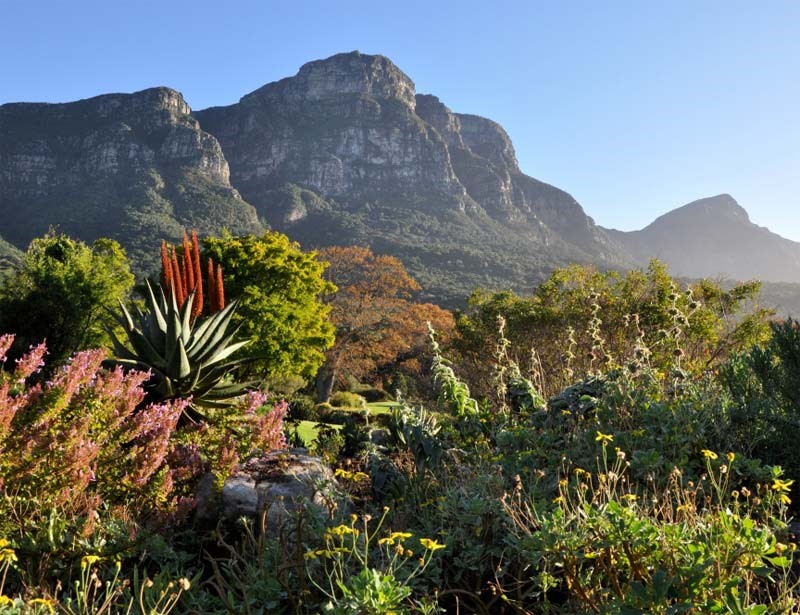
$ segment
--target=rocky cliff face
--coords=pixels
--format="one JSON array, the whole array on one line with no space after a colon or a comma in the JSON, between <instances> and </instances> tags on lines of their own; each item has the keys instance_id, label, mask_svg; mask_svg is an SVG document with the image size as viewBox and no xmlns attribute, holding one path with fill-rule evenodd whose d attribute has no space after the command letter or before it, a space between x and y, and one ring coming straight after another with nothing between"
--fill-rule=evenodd
<instances>
[{"instance_id":1,"label":"rocky cliff face","mask_svg":"<svg viewBox=\"0 0 800 615\"><path fill-rule=\"evenodd\" d=\"M668 264L671 272L679 276L694 277L720 277L741 280L757 279L773 282L800 282L800 244L784 238L752 223L746 211L729 195L723 194L692 202L660 217L642 230L630 232L610 230L609 234L634 255L639 264L644 265L651 258L658 258Z\"/></svg>"},{"instance_id":2,"label":"rocky cliff face","mask_svg":"<svg viewBox=\"0 0 800 615\"><path fill-rule=\"evenodd\" d=\"M231 166L231 182L270 224L309 245L364 243L399 256L436 296L455 296L476 285L524 287L549 268L578 260L618 266L628 262L626 255L599 229L570 195L521 173L510 138L497 123L477 116L453 113L434 96L416 95L413 81L386 58L353 52L306 64L297 75L265 86L241 99L238 104L196 112L200 125L218 139Z\"/></svg>"},{"instance_id":3,"label":"rocky cliff face","mask_svg":"<svg viewBox=\"0 0 800 615\"><path fill-rule=\"evenodd\" d=\"M122 242L139 268L147 268L156 260L156 248L161 239L176 240L184 227L198 228L202 232L217 232L222 225L244 232L262 229L255 212L230 184L228 164L217 139L202 130L179 92L165 88L155 88L132 94L112 94L67 104L39 104L17 103L0 106L0 213L4 238L21 247L53 225L88 242L99 236L110 236Z\"/></svg>"},{"instance_id":4,"label":"rocky cliff face","mask_svg":"<svg viewBox=\"0 0 800 615\"><path fill-rule=\"evenodd\" d=\"M333 199L357 209L378 195L400 195L412 189L417 194L434 194L454 208L463 208L466 196L451 167L447 147L437 132L415 116L414 84L385 57L344 54L324 61L312 62L302 67L297 76L269 84L246 96L236 105L196 112L202 126L218 138L231 165L233 183L270 221L279 222L269 197L271 191L293 184L315 192L325 199Z\"/></svg>"}]
</instances>

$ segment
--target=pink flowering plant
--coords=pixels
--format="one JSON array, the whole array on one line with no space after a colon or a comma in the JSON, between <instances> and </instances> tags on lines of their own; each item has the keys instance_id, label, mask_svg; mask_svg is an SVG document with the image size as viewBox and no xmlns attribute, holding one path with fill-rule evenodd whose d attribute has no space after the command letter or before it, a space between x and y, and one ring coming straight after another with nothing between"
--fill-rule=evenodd
<instances>
[{"instance_id":1,"label":"pink flowering plant","mask_svg":"<svg viewBox=\"0 0 800 615\"><path fill-rule=\"evenodd\" d=\"M29 384L29 380L43 365L46 349L42 343L20 359L12 370L0 371L0 488L7 493L26 494L56 506L69 503L86 511L101 504L136 504L149 510L177 503L180 491L191 492L194 480L210 468L224 474L237 462L240 455L253 449L269 450L286 446L282 431L286 405L283 401L271 409L263 392L250 392L214 426L196 425L185 434L176 434L179 418L190 401L178 399L144 405L146 372L101 369L106 351L91 350L78 353L46 383ZM14 336L0 336L0 364L4 364Z\"/></svg>"},{"instance_id":2,"label":"pink flowering plant","mask_svg":"<svg viewBox=\"0 0 800 615\"><path fill-rule=\"evenodd\" d=\"M0 487L4 492L35 497L43 504L55 506L72 505L76 512L86 512L102 503L115 504L132 499L143 504L155 504L166 499L172 490L170 470L165 460L170 448L170 440L186 401L178 400L141 407L144 397L142 385L149 375L139 372L124 373L121 369L107 371L100 369L106 351L92 350L77 353L46 382L30 384L29 380L43 365L46 348L41 343L20 359L13 369L0 372ZM7 351L13 340L12 334L0 337L0 363L5 364Z\"/></svg>"}]
</instances>

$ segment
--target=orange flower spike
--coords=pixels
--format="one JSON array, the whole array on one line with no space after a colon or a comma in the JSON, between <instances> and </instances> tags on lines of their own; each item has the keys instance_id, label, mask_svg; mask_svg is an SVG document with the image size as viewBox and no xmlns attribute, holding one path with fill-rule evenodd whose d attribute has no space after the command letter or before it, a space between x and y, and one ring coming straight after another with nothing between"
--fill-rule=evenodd
<instances>
[{"instance_id":1,"label":"orange flower spike","mask_svg":"<svg viewBox=\"0 0 800 615\"><path fill-rule=\"evenodd\" d=\"M171 257L173 276L174 292L176 301L180 307L185 299L185 295L182 280L181 272L178 264L177 255L173 249Z\"/></svg>"},{"instance_id":2,"label":"orange flower spike","mask_svg":"<svg viewBox=\"0 0 800 615\"><path fill-rule=\"evenodd\" d=\"M221 266L218 263L217 267L216 286L216 293L217 311L221 311L225 306L224 290L222 270Z\"/></svg>"},{"instance_id":3,"label":"orange flower spike","mask_svg":"<svg viewBox=\"0 0 800 615\"><path fill-rule=\"evenodd\" d=\"M207 288L209 300L209 314L215 313L215 305L216 289L213 260L209 257L207 268Z\"/></svg>"},{"instance_id":4,"label":"orange flower spike","mask_svg":"<svg viewBox=\"0 0 800 615\"><path fill-rule=\"evenodd\" d=\"M183 240L183 244L182 265L185 277L185 287L187 295L195 289L195 280L191 247L187 234L184 231Z\"/></svg>"},{"instance_id":5,"label":"orange flower spike","mask_svg":"<svg viewBox=\"0 0 800 615\"><path fill-rule=\"evenodd\" d=\"M195 304L193 310L193 315L195 318L202 313L204 299L203 294L203 288L202 273L200 261L199 243L196 231L192 230L192 263L196 284L196 289Z\"/></svg>"},{"instance_id":6,"label":"orange flower spike","mask_svg":"<svg viewBox=\"0 0 800 615\"><path fill-rule=\"evenodd\" d=\"M172 270L170 261L166 242L162 239L161 250L161 263L162 267L161 284L163 290L165 294L169 294L169 290L172 285Z\"/></svg>"}]
</instances>

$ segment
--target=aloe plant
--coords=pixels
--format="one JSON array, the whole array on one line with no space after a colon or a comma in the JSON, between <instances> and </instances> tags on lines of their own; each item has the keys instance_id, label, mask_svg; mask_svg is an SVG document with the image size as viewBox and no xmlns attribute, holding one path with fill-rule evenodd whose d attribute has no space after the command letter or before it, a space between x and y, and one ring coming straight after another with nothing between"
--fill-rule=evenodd
<instances>
[{"instance_id":1,"label":"aloe plant","mask_svg":"<svg viewBox=\"0 0 800 615\"><path fill-rule=\"evenodd\" d=\"M185 412L185 417L192 421L208 420L201 408L224 408L232 405L232 399L244 393L253 384L232 382L230 377L234 369L249 359L230 359L237 350L248 344L250 340L233 342L239 327L229 327L237 305L235 300L220 311L205 317L193 317L194 293L189 294L180 307L172 289L166 295L159 285L155 291L148 281L145 309L135 308L135 316L121 303L121 314L114 315L127 334L128 346L111 333L117 356L108 363L151 372L151 377L146 388L152 398L163 400L175 398L191 398L191 403Z\"/></svg>"}]
</instances>

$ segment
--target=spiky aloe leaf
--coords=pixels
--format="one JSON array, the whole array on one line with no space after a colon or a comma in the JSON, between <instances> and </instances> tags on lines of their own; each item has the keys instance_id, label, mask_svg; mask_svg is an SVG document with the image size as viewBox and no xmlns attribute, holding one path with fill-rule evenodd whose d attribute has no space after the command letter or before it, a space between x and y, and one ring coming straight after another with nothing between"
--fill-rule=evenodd
<instances>
[{"instance_id":1,"label":"spiky aloe leaf","mask_svg":"<svg viewBox=\"0 0 800 615\"><path fill-rule=\"evenodd\" d=\"M175 350L167 366L166 372L172 378L178 381L185 379L189 376L192 371L191 366L184 347L182 339L179 338L175 345Z\"/></svg>"},{"instance_id":2,"label":"spiky aloe leaf","mask_svg":"<svg viewBox=\"0 0 800 615\"><path fill-rule=\"evenodd\" d=\"M196 409L200 407L217 408L229 407L232 399L253 388L254 383L229 382L232 371L251 359L230 359L237 352L250 341L234 341L241 325L230 327L237 303L233 302L219 312L205 318L193 318L192 311L194 297L191 293L179 307L173 291L166 296L161 288L155 289L149 284L144 309L137 309L139 317L136 322L123 304L121 314L115 314L116 319L126 332L128 344L124 345L112 334L116 350L117 358L109 363L152 372L148 387L151 395L162 399L192 396L192 405L185 416L192 421L208 419Z\"/></svg>"},{"instance_id":3,"label":"spiky aloe leaf","mask_svg":"<svg viewBox=\"0 0 800 615\"><path fill-rule=\"evenodd\" d=\"M200 337L196 339L192 346L192 353L195 358L202 360L203 356L213 351L212 349L223 339L235 311L238 306L238 302L234 301L229 304L221 311L210 316L209 320L213 321Z\"/></svg>"},{"instance_id":4,"label":"spiky aloe leaf","mask_svg":"<svg viewBox=\"0 0 800 615\"><path fill-rule=\"evenodd\" d=\"M148 293L148 297L151 308L148 314L142 317L147 317L148 323L148 330L149 336L154 346L158 348L163 348L166 340L167 325L158 301L148 280L146 284ZM160 291L161 297L163 303L165 303L163 291Z\"/></svg>"},{"instance_id":5,"label":"spiky aloe leaf","mask_svg":"<svg viewBox=\"0 0 800 615\"><path fill-rule=\"evenodd\" d=\"M188 297L180 309L181 331L181 335L180 335L184 349L190 343L192 335L192 328L191 324L192 320L192 311L195 295L194 291L188 295Z\"/></svg>"}]
</instances>

